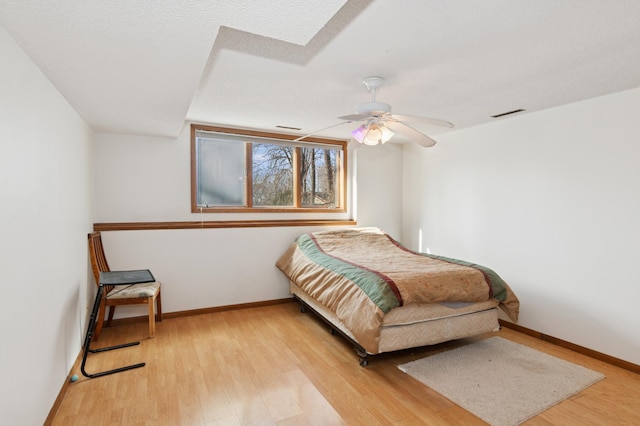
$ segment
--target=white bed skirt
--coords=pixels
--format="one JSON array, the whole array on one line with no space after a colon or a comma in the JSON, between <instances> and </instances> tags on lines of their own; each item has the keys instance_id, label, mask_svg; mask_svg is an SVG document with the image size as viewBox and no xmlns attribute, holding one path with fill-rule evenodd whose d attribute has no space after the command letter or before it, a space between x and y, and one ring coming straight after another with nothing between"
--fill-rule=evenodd
<instances>
[{"instance_id":1,"label":"white bed skirt","mask_svg":"<svg viewBox=\"0 0 640 426\"><path fill-rule=\"evenodd\" d=\"M386 316L380 331L379 353L436 344L447 341L469 337L488 332L499 330L497 300L491 300L479 303L412 305L405 306L392 309ZM290 282L290 293L303 301L335 327L355 342L359 344L351 332L334 313L318 302L297 286L294 282Z\"/></svg>"}]
</instances>

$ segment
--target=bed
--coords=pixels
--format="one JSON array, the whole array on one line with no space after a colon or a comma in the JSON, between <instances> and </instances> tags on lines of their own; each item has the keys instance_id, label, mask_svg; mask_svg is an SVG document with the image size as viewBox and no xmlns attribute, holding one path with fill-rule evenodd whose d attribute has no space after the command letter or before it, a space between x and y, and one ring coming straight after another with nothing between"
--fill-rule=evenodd
<instances>
[{"instance_id":1,"label":"bed","mask_svg":"<svg viewBox=\"0 0 640 426\"><path fill-rule=\"evenodd\" d=\"M352 342L360 359L360 365L366 366L371 355L434 344L499 330L498 308L513 322L518 321L519 301L509 286L491 269L465 261L408 250L379 228L369 227L316 232L300 235L275 264L289 278L289 289L292 296L302 304L304 310L310 309L331 325L333 331L337 331Z\"/></svg>"}]
</instances>

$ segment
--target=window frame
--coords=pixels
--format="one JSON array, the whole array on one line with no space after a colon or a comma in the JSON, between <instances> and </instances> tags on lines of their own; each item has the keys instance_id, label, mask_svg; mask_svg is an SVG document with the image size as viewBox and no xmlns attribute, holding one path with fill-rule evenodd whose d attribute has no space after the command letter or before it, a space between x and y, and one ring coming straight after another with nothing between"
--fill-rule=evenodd
<instances>
[{"instance_id":1,"label":"window frame","mask_svg":"<svg viewBox=\"0 0 640 426\"><path fill-rule=\"evenodd\" d=\"M348 158L347 141L310 136L301 141L296 141L300 136L287 134L235 128L199 124L191 123L191 213L323 213L327 214L336 213L345 213L347 209L347 192ZM230 135L229 140L237 140L238 136L247 138L247 142L269 143L270 140L277 143L296 147L295 151L299 152L302 147L318 148L318 144L336 147L341 152L341 159L337 159L336 176L338 180L336 189L338 193L336 197L337 204L334 208L324 207L301 207L302 198L298 160L294 161L293 172L294 205L290 207L286 206L253 206L252 188L253 182L251 156L250 150L246 150L245 157L246 174L245 191L246 206L201 206L197 204L197 157L196 142L197 132L211 132L219 136Z\"/></svg>"}]
</instances>

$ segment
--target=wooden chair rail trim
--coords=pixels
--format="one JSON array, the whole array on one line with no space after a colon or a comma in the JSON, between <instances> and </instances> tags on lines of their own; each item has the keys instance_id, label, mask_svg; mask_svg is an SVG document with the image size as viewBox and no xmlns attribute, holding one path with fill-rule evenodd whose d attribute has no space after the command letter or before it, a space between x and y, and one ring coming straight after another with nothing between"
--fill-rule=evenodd
<instances>
[{"instance_id":1,"label":"wooden chair rail trim","mask_svg":"<svg viewBox=\"0 0 640 426\"><path fill-rule=\"evenodd\" d=\"M128 222L106 223L94 223L93 226L94 231L112 231L135 230L157 230L180 229L238 228L261 227L278 227L301 226L353 226L357 225L357 221L351 219L343 220L332 220L330 219L318 220L298 219L300 220L249 220L227 221L185 221L163 222Z\"/></svg>"},{"instance_id":2,"label":"wooden chair rail trim","mask_svg":"<svg viewBox=\"0 0 640 426\"><path fill-rule=\"evenodd\" d=\"M591 349L539 332L516 324L511 322L500 319L499 321L501 326L508 328L553 344L573 351L607 363L623 369L631 371L640 375L640 365L635 364Z\"/></svg>"}]
</instances>

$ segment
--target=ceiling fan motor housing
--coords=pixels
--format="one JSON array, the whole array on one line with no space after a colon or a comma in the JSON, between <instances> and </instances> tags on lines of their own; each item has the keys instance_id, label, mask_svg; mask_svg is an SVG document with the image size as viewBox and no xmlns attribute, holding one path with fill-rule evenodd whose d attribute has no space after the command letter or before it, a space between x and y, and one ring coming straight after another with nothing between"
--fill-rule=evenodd
<instances>
[{"instance_id":1,"label":"ceiling fan motor housing","mask_svg":"<svg viewBox=\"0 0 640 426\"><path fill-rule=\"evenodd\" d=\"M369 102L358 105L357 110L357 114L383 114L391 112L391 107L389 104L382 102Z\"/></svg>"}]
</instances>

